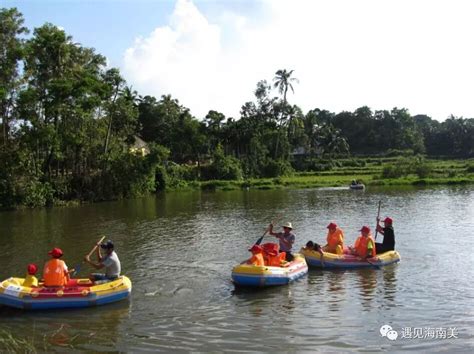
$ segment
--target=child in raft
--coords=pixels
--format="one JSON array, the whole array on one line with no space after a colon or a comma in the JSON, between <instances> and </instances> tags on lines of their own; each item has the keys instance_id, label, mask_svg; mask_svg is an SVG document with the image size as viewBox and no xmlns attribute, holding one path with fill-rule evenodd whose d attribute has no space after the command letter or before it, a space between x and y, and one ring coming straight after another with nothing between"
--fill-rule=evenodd
<instances>
[{"instance_id":1,"label":"child in raft","mask_svg":"<svg viewBox=\"0 0 474 354\"><path fill-rule=\"evenodd\" d=\"M38 287L38 280L35 275L36 275L38 269L36 265L34 264L29 264L27 267L27 274L23 283L22 286L27 287Z\"/></svg>"}]
</instances>

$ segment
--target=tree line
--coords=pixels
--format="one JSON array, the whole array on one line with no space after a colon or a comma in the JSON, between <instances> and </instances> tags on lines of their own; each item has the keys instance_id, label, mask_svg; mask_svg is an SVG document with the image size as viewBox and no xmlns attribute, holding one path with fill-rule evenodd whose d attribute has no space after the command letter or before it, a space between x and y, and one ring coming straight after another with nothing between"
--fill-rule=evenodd
<instances>
[{"instance_id":1,"label":"tree line","mask_svg":"<svg viewBox=\"0 0 474 354\"><path fill-rule=\"evenodd\" d=\"M160 97L140 96L123 78L118 69L107 67L105 57L73 40L66 32L49 22L31 32L25 27L22 14L14 8L0 10L0 103L1 125L0 150L0 207L7 208L19 205L40 206L71 200L104 200L139 195L170 187L178 187L182 180L236 179L280 176L295 170L316 170L319 160L353 155L416 154L457 157L470 157L474 155L474 120L451 116L445 122L438 122L425 115L411 116L407 109L373 111L365 106L351 112L335 113L317 108L305 113L296 105L289 103L288 96L298 82L292 70L278 70L272 81L262 80L256 84L254 101L243 103L239 117L228 117L212 109L205 117L196 117L175 98L167 94Z\"/></svg>"}]
</instances>

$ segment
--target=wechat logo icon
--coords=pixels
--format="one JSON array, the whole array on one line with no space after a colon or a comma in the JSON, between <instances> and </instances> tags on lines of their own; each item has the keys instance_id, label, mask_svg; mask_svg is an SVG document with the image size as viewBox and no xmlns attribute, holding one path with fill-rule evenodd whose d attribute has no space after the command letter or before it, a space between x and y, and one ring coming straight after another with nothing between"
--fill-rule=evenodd
<instances>
[{"instance_id":1,"label":"wechat logo icon","mask_svg":"<svg viewBox=\"0 0 474 354\"><path fill-rule=\"evenodd\" d=\"M391 326L389 325L382 325L380 329L380 333L382 337L385 337L391 341L395 341L398 337L398 335L397 331L393 330Z\"/></svg>"}]
</instances>

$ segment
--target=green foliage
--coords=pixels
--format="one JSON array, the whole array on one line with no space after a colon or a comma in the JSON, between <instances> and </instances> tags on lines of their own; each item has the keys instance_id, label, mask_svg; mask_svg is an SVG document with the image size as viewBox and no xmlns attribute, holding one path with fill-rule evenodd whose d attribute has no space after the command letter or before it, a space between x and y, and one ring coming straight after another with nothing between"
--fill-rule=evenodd
<instances>
[{"instance_id":1,"label":"green foliage","mask_svg":"<svg viewBox=\"0 0 474 354\"><path fill-rule=\"evenodd\" d=\"M420 178L425 178L429 176L432 172L432 168L425 162L424 158L420 157L416 157L408 158L404 157L399 159L393 164L389 164L383 167L382 174L382 178L398 178L412 174L416 174Z\"/></svg>"},{"instance_id":2,"label":"green foliage","mask_svg":"<svg viewBox=\"0 0 474 354\"><path fill-rule=\"evenodd\" d=\"M284 160L272 160L270 159L265 166L263 172L263 177L269 178L283 176L287 176L291 175L294 171L289 162Z\"/></svg>"},{"instance_id":3,"label":"green foliage","mask_svg":"<svg viewBox=\"0 0 474 354\"><path fill-rule=\"evenodd\" d=\"M51 185L47 182L41 182L37 180L29 180L24 187L20 194L21 199L23 204L29 207L40 207L49 206L53 205L54 201L54 191Z\"/></svg>"},{"instance_id":4,"label":"green foliage","mask_svg":"<svg viewBox=\"0 0 474 354\"><path fill-rule=\"evenodd\" d=\"M466 166L466 172L469 173L474 173L474 162L472 162Z\"/></svg>"},{"instance_id":5,"label":"green foliage","mask_svg":"<svg viewBox=\"0 0 474 354\"><path fill-rule=\"evenodd\" d=\"M208 166L202 169L202 177L205 179L230 180L241 180L243 177L242 169L239 160L231 156L225 156L222 150L221 146L218 146L214 154L214 159L212 163Z\"/></svg>"},{"instance_id":6,"label":"green foliage","mask_svg":"<svg viewBox=\"0 0 474 354\"><path fill-rule=\"evenodd\" d=\"M407 157L412 156L414 155L414 151L411 149L388 149L386 153L385 152L385 156L390 157L397 157L402 156Z\"/></svg>"},{"instance_id":7,"label":"green foliage","mask_svg":"<svg viewBox=\"0 0 474 354\"><path fill-rule=\"evenodd\" d=\"M224 180L228 182L203 184L203 188L235 189L243 176L248 179L268 177L274 179L249 183L254 188L272 188L290 183L285 177L296 171L312 171L311 178L331 175L336 178L323 181L296 181L294 185L305 186L346 184L345 176L382 174L384 180L375 183L410 183L415 174L426 183L432 183L433 176L451 176L458 183L463 183L465 174L474 171L472 165L464 166L462 171L456 166L432 166L414 154L463 157L474 157L474 119L452 117L441 123L423 115L412 117L404 107L374 112L368 107L361 107L352 112L335 113L317 108L304 114L299 107L288 103L287 94L296 81L291 70L277 70L272 86L265 80L258 81L254 101L243 103L240 117L230 118L212 109L202 121L195 118L190 111L168 93L159 99L149 96L142 97L128 85L117 68L107 68L105 57L78 43L61 28L48 23L36 28L28 38L22 15L15 9L0 9L0 114L0 208L13 208L18 205L43 206L70 200L103 200L142 195L155 191L196 185L203 180ZM377 158L347 158L353 156L373 155ZM275 97L273 89L277 89L281 96ZM393 181L404 177L404 181Z\"/></svg>"}]
</instances>

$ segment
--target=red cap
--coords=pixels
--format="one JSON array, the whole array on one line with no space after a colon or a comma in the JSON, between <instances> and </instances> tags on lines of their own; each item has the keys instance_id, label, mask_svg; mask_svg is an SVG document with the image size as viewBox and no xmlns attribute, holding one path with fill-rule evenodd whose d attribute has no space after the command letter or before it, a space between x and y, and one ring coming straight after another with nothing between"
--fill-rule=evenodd
<instances>
[{"instance_id":1,"label":"red cap","mask_svg":"<svg viewBox=\"0 0 474 354\"><path fill-rule=\"evenodd\" d=\"M263 250L263 248L259 245L254 244L249 250L250 252L255 253L261 253Z\"/></svg>"},{"instance_id":2,"label":"red cap","mask_svg":"<svg viewBox=\"0 0 474 354\"><path fill-rule=\"evenodd\" d=\"M27 267L28 274L33 275L35 275L37 272L37 266L34 264L29 264Z\"/></svg>"},{"instance_id":3,"label":"red cap","mask_svg":"<svg viewBox=\"0 0 474 354\"><path fill-rule=\"evenodd\" d=\"M389 217L386 217L383 221L385 222L383 223L392 224L393 220Z\"/></svg>"},{"instance_id":4,"label":"red cap","mask_svg":"<svg viewBox=\"0 0 474 354\"><path fill-rule=\"evenodd\" d=\"M369 233L371 231L369 227L368 226L364 226L358 231L361 231L363 233Z\"/></svg>"},{"instance_id":5,"label":"red cap","mask_svg":"<svg viewBox=\"0 0 474 354\"><path fill-rule=\"evenodd\" d=\"M63 251L59 248L53 248L52 250L48 252L48 254L55 258L58 258L62 256L63 255Z\"/></svg>"},{"instance_id":6,"label":"red cap","mask_svg":"<svg viewBox=\"0 0 474 354\"><path fill-rule=\"evenodd\" d=\"M332 229L337 228L337 224L332 222L327 226L328 229Z\"/></svg>"}]
</instances>

